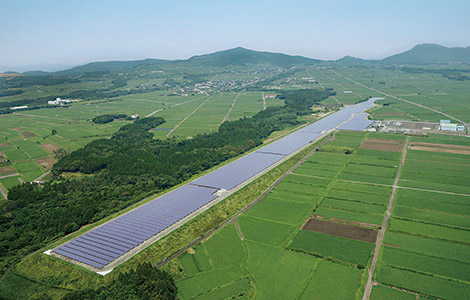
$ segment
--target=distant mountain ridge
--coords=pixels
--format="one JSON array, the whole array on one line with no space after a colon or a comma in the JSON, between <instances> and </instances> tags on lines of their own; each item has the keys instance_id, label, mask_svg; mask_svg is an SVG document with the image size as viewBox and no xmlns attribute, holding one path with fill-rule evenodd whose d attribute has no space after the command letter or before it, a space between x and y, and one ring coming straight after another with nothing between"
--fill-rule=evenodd
<instances>
[{"instance_id":1,"label":"distant mountain ridge","mask_svg":"<svg viewBox=\"0 0 470 300\"><path fill-rule=\"evenodd\" d=\"M136 67L142 65L156 65L178 63L193 65L202 65L216 67L223 67L231 65L245 66L251 64L268 64L281 67L289 67L299 65L308 65L320 63L326 61L300 56L294 56L280 53L266 52L251 50L240 47L230 49L207 54L193 56L185 60L177 60L149 59L129 61L115 61L93 62L61 71L51 72L36 71L24 72L25 75L75 75L82 74L86 72L107 71ZM348 56L330 62L349 64L375 63L398 64L433 64L457 62L464 63L470 63L470 47L456 47L450 48L434 44L420 44L407 51L387 57L381 60L369 60Z\"/></svg>"},{"instance_id":2,"label":"distant mountain ridge","mask_svg":"<svg viewBox=\"0 0 470 300\"><path fill-rule=\"evenodd\" d=\"M241 47L230 49L209 54L193 56L186 61L190 62L203 64L206 65L222 67L230 65L264 64L270 64L283 67L301 64L314 64L322 61L320 60L299 56L293 56L281 53L263 52L246 49Z\"/></svg>"},{"instance_id":3,"label":"distant mountain ridge","mask_svg":"<svg viewBox=\"0 0 470 300\"><path fill-rule=\"evenodd\" d=\"M456 47L450 48L435 44L419 44L411 49L402 53L390 56L382 60L382 62L390 64L433 64L457 62L464 63L470 63L470 47Z\"/></svg>"}]
</instances>

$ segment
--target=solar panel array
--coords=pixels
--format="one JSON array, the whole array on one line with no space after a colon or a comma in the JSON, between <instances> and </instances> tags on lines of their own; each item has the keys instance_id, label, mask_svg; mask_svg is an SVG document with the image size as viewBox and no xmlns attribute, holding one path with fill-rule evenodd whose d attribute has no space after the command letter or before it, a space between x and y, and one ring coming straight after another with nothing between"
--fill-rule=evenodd
<instances>
[{"instance_id":1,"label":"solar panel array","mask_svg":"<svg viewBox=\"0 0 470 300\"><path fill-rule=\"evenodd\" d=\"M152 237L161 232L198 209L209 203L217 197L216 192L220 189L230 190L251 178L281 160L288 155L321 136L323 132L329 131L358 113L357 117L342 125L348 128L356 128L363 126L364 116L361 112L373 106L373 102L378 99L374 98L366 102L343 109L259 149L205 175L160 197L90 231L56 248L53 252L71 259L88 265L100 269L107 265Z\"/></svg>"},{"instance_id":2,"label":"solar panel array","mask_svg":"<svg viewBox=\"0 0 470 300\"><path fill-rule=\"evenodd\" d=\"M192 185L185 185L160 197L125 214L72 240L53 250L56 253L86 264L94 267L100 269L145 241L216 198L214 194L217 190L210 188L200 187Z\"/></svg>"},{"instance_id":3,"label":"solar panel array","mask_svg":"<svg viewBox=\"0 0 470 300\"><path fill-rule=\"evenodd\" d=\"M365 118L369 115L366 113L358 113L357 115L350 120L338 127L338 129L343 130L362 131L364 130L371 125L374 121L372 121Z\"/></svg>"}]
</instances>

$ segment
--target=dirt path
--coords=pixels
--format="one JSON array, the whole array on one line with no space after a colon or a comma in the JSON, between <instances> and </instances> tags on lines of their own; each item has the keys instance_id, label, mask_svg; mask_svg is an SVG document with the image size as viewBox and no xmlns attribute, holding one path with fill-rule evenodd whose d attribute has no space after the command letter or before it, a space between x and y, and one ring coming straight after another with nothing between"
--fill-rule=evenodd
<instances>
[{"instance_id":1,"label":"dirt path","mask_svg":"<svg viewBox=\"0 0 470 300\"><path fill-rule=\"evenodd\" d=\"M238 232L238 234L241 240L243 241L244 239L243 235L240 228L238 224L238 221L237 220L233 220L233 222L232 222L235 226Z\"/></svg>"},{"instance_id":2,"label":"dirt path","mask_svg":"<svg viewBox=\"0 0 470 300\"><path fill-rule=\"evenodd\" d=\"M19 173L14 173L12 174L11 174L0 176L0 179L11 177L19 176Z\"/></svg>"},{"instance_id":3,"label":"dirt path","mask_svg":"<svg viewBox=\"0 0 470 300\"><path fill-rule=\"evenodd\" d=\"M401 160L394 183L391 196L389 202L382 225L381 229L377 237L376 246L370 269L369 270L369 274L363 297L363 300L369 300L373 284L372 279L378 259L379 255L383 242L384 234L387 229L390 218L397 189L402 167L405 161L407 151L407 147L409 142L409 137L407 137L405 144L403 147Z\"/></svg>"},{"instance_id":4,"label":"dirt path","mask_svg":"<svg viewBox=\"0 0 470 300\"><path fill-rule=\"evenodd\" d=\"M168 137L168 136L190 117L192 115L198 111L211 97L207 97L207 99L203 102L190 113L183 119L174 127L170 130L166 136Z\"/></svg>"},{"instance_id":5,"label":"dirt path","mask_svg":"<svg viewBox=\"0 0 470 300\"><path fill-rule=\"evenodd\" d=\"M171 108L186 104L186 103L190 103L200 99L206 97L206 96L202 97L199 97L194 99L179 103L172 105L166 108L164 108L158 109L145 116L145 118L149 117L163 110L167 109L171 109Z\"/></svg>"},{"instance_id":6,"label":"dirt path","mask_svg":"<svg viewBox=\"0 0 470 300\"><path fill-rule=\"evenodd\" d=\"M362 87L378 93L388 97L392 98L423 108L434 112L442 115L450 119L452 119L460 123L464 124L468 131L469 125L463 121L448 114L429 107L408 100L392 95L385 93L373 88L371 88L358 82L351 79L340 74L333 70L331 70L332 72L345 79Z\"/></svg>"},{"instance_id":7,"label":"dirt path","mask_svg":"<svg viewBox=\"0 0 470 300\"><path fill-rule=\"evenodd\" d=\"M237 100L240 95L240 93L238 93L234 99L227 113L221 123L221 124L227 121L230 114L232 110L235 105ZM263 98L264 100L264 97Z\"/></svg>"},{"instance_id":8,"label":"dirt path","mask_svg":"<svg viewBox=\"0 0 470 300\"><path fill-rule=\"evenodd\" d=\"M45 177L51 173L51 170L50 170L45 173L34 179L33 181L37 181L41 180Z\"/></svg>"},{"instance_id":9,"label":"dirt path","mask_svg":"<svg viewBox=\"0 0 470 300\"><path fill-rule=\"evenodd\" d=\"M263 107L263 110L266 110L266 101L264 92L262 92Z\"/></svg>"}]
</instances>

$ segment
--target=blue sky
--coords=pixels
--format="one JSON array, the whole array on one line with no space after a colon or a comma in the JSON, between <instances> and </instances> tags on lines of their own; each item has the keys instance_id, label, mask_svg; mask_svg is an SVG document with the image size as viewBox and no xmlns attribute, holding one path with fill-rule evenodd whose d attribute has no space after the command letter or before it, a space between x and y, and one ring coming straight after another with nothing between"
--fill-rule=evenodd
<instances>
[{"instance_id":1,"label":"blue sky","mask_svg":"<svg viewBox=\"0 0 470 300\"><path fill-rule=\"evenodd\" d=\"M466 0L396 0L390 1L372 0L287 1L223 0L213 1L105 0L64 0L60 1L44 0L0 0L0 65L15 66L51 64L77 65L91 61L139 59L148 57L174 59L240 46L252 49L294 54L323 59L335 59L347 55L376 59L406 50L419 43L437 43L447 46L470 46L470 1Z\"/></svg>"}]
</instances>

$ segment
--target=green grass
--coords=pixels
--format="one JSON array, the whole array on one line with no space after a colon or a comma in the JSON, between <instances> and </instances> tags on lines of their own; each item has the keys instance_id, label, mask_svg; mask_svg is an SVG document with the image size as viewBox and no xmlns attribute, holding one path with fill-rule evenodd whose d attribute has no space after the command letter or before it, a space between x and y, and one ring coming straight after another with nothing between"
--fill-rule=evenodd
<instances>
[{"instance_id":1,"label":"green grass","mask_svg":"<svg viewBox=\"0 0 470 300\"><path fill-rule=\"evenodd\" d=\"M429 256L433 256L456 260L468 263L470 263L470 246L458 243L434 239L426 237L411 235L389 231L387 231L384 238L384 243L400 247L402 249L424 254Z\"/></svg>"},{"instance_id":2,"label":"green grass","mask_svg":"<svg viewBox=\"0 0 470 300\"><path fill-rule=\"evenodd\" d=\"M307 167L303 165L296 169L294 173L299 174L311 176L317 176L321 177L332 178L336 177L336 176L338 172L336 171L327 170L314 168L310 167Z\"/></svg>"},{"instance_id":3,"label":"green grass","mask_svg":"<svg viewBox=\"0 0 470 300\"><path fill-rule=\"evenodd\" d=\"M418 209L409 208L400 206L396 206L393 211L394 217L403 219L410 220L420 221L433 224L452 226L459 227L463 229L470 229L470 218L467 216L458 215Z\"/></svg>"},{"instance_id":4,"label":"green grass","mask_svg":"<svg viewBox=\"0 0 470 300\"><path fill-rule=\"evenodd\" d=\"M0 178L0 183L5 189L9 189L13 187L14 186L21 184L19 180L22 177L17 176L15 177L9 177L1 179Z\"/></svg>"},{"instance_id":5,"label":"green grass","mask_svg":"<svg viewBox=\"0 0 470 300\"><path fill-rule=\"evenodd\" d=\"M421 274L415 272L407 271L390 267L380 266L376 275L376 280L381 283L413 291L445 299L465 300L470 293L470 285L433 276Z\"/></svg>"},{"instance_id":6,"label":"green grass","mask_svg":"<svg viewBox=\"0 0 470 300\"><path fill-rule=\"evenodd\" d=\"M14 162L22 161L27 160L31 158L25 153L21 150L17 149L12 149L14 150L9 150L3 151L3 152L8 159L13 162Z\"/></svg>"},{"instance_id":7,"label":"green grass","mask_svg":"<svg viewBox=\"0 0 470 300\"><path fill-rule=\"evenodd\" d=\"M325 190L325 187L316 186L312 186L303 184L299 184L290 182L283 182L276 186L275 190L282 191L284 191L296 193L310 195L318 195L322 194Z\"/></svg>"},{"instance_id":8,"label":"green grass","mask_svg":"<svg viewBox=\"0 0 470 300\"><path fill-rule=\"evenodd\" d=\"M34 297L44 297L45 300L47 297L51 297L59 299L68 292L68 290L51 288L51 287L27 279L19 275L12 269L8 273L2 281L0 285L0 294L3 299L19 300L30 299Z\"/></svg>"},{"instance_id":9,"label":"green grass","mask_svg":"<svg viewBox=\"0 0 470 300\"><path fill-rule=\"evenodd\" d=\"M311 254L334 259L354 264L365 266L367 265L371 257L375 245L370 243L338 237L336 236L323 234L304 230L301 229L289 245L290 248L306 252Z\"/></svg>"},{"instance_id":10,"label":"green grass","mask_svg":"<svg viewBox=\"0 0 470 300\"><path fill-rule=\"evenodd\" d=\"M269 193L270 194L266 197L272 197L284 200L303 203L310 204L315 203L319 198L319 196L306 194L294 193L287 191L285 191L274 189Z\"/></svg>"},{"instance_id":11,"label":"green grass","mask_svg":"<svg viewBox=\"0 0 470 300\"><path fill-rule=\"evenodd\" d=\"M384 214L386 207L383 205L372 204L355 201L349 201L349 200L329 198L327 197L321 202L321 207L327 207L336 209L340 209L364 213L369 214Z\"/></svg>"},{"instance_id":12,"label":"green grass","mask_svg":"<svg viewBox=\"0 0 470 300\"><path fill-rule=\"evenodd\" d=\"M255 299L294 299L298 297L302 291L318 259L312 256L285 250L285 249L269 247L258 243L246 242L248 253L248 259L245 267L252 277L255 285Z\"/></svg>"},{"instance_id":13,"label":"green grass","mask_svg":"<svg viewBox=\"0 0 470 300\"><path fill-rule=\"evenodd\" d=\"M401 290L388 287L381 285L376 285L374 286L373 286L371 295L370 299L373 300L381 300L385 299L390 300L416 300L416 296L413 294L411 294Z\"/></svg>"},{"instance_id":14,"label":"green grass","mask_svg":"<svg viewBox=\"0 0 470 300\"><path fill-rule=\"evenodd\" d=\"M306 204L289 201L282 200L267 196L253 207L245 215L274 221L293 225L297 225L302 224L311 211L312 204Z\"/></svg>"},{"instance_id":15,"label":"green grass","mask_svg":"<svg viewBox=\"0 0 470 300\"><path fill-rule=\"evenodd\" d=\"M464 243L468 243L470 240L470 231L466 230L458 229L451 228L437 225L427 224L418 222L396 219L392 217L390 220L389 227L390 230L413 234L422 236L426 236L440 239L459 242Z\"/></svg>"},{"instance_id":16,"label":"green grass","mask_svg":"<svg viewBox=\"0 0 470 300\"><path fill-rule=\"evenodd\" d=\"M243 235L246 240L256 241L264 244L275 245L281 245L287 242L289 237L296 229L296 227L290 225L272 222L271 221L254 218L243 215L239 217L238 222Z\"/></svg>"},{"instance_id":17,"label":"green grass","mask_svg":"<svg viewBox=\"0 0 470 300\"><path fill-rule=\"evenodd\" d=\"M27 162L15 163L13 166L20 174L25 180L26 181L31 181L44 173L44 171L36 162L32 161L25 161Z\"/></svg>"},{"instance_id":18,"label":"green grass","mask_svg":"<svg viewBox=\"0 0 470 300\"><path fill-rule=\"evenodd\" d=\"M226 268L205 272L199 273L193 276L177 281L177 285L179 292L179 296L183 299L189 299L201 295L205 294L211 291L224 284L234 282L246 277L247 276L243 271L241 267L237 266L231 266Z\"/></svg>"},{"instance_id":19,"label":"green grass","mask_svg":"<svg viewBox=\"0 0 470 300\"><path fill-rule=\"evenodd\" d=\"M470 215L470 205L450 203L439 200L434 200L403 195L402 191L410 191L412 190L399 189L395 201L395 205L403 207L414 208L425 210L431 212L442 212L460 216L466 216ZM464 200L469 197L461 197L456 200ZM431 193L427 192L427 194L437 194L435 193ZM426 194L420 195L422 198Z\"/></svg>"},{"instance_id":20,"label":"green grass","mask_svg":"<svg viewBox=\"0 0 470 300\"><path fill-rule=\"evenodd\" d=\"M462 262L443 258L429 256L415 253L405 250L388 247L383 247L381 255L381 259L384 264L398 268L425 273L432 275L438 275L444 277L470 282L470 273L467 271L470 269L470 265Z\"/></svg>"},{"instance_id":21,"label":"green grass","mask_svg":"<svg viewBox=\"0 0 470 300\"><path fill-rule=\"evenodd\" d=\"M370 194L362 192L355 192L355 191L336 189L337 188L329 190L327 197L339 199L343 199L347 200L356 201L375 204L387 205L389 201L390 196L389 195L391 190L387 190L384 194L380 195L374 194ZM355 186L361 187L357 184Z\"/></svg>"},{"instance_id":22,"label":"green grass","mask_svg":"<svg viewBox=\"0 0 470 300\"><path fill-rule=\"evenodd\" d=\"M326 299L338 300L343 299L353 299L358 292L359 284L360 280L364 273L364 270L360 270L356 268L335 263L327 261L321 261L315 269L312 278L301 295L300 299L317 299L321 300Z\"/></svg>"},{"instance_id":23,"label":"green grass","mask_svg":"<svg viewBox=\"0 0 470 300\"><path fill-rule=\"evenodd\" d=\"M283 181L288 182L298 183L302 184L318 186L328 186L331 180L330 179L314 178L306 176L302 176L293 174L291 174L286 177L285 177Z\"/></svg>"},{"instance_id":24,"label":"green grass","mask_svg":"<svg viewBox=\"0 0 470 300\"><path fill-rule=\"evenodd\" d=\"M333 218L342 219L378 225L382 224L383 219L383 215L373 215L368 213L364 213L344 210L324 207L320 207L315 210L315 214L322 216L328 219Z\"/></svg>"}]
</instances>

